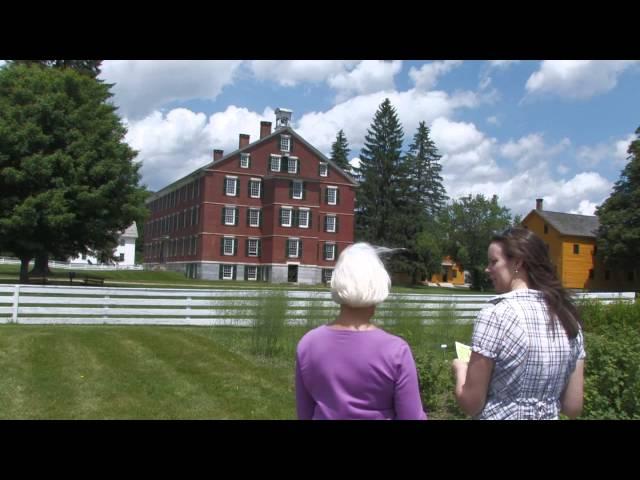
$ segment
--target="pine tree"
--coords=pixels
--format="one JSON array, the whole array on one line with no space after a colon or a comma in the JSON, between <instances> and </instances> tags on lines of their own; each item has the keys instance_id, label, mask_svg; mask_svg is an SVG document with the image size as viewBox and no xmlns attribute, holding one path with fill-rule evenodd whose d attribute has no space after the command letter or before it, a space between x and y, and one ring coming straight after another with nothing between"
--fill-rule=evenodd
<instances>
[{"instance_id":1,"label":"pine tree","mask_svg":"<svg viewBox=\"0 0 640 480\"><path fill-rule=\"evenodd\" d=\"M438 162L441 158L434 143L429 136L430 131L423 120L419 125L406 157L407 166L411 183L410 191L419 203L419 209L432 219L436 217L448 199L441 175L442 165Z\"/></svg>"},{"instance_id":2,"label":"pine tree","mask_svg":"<svg viewBox=\"0 0 640 480\"><path fill-rule=\"evenodd\" d=\"M354 171L362 180L357 192L356 217L356 234L358 239L390 247L405 247L406 238L401 234L403 222L401 218L403 184L406 178L402 163L401 149L403 140L403 131L394 108L387 97L379 107L375 114L372 125L368 130L360 156L360 166Z\"/></svg>"},{"instance_id":3,"label":"pine tree","mask_svg":"<svg viewBox=\"0 0 640 480\"><path fill-rule=\"evenodd\" d=\"M634 270L637 276L640 266L640 126L635 132L637 137L630 145L628 149L628 158L629 162L622 171L620 179L615 183L611 196L600 206L596 210L600 225L597 236L598 254L610 266L624 266L630 270Z\"/></svg>"},{"instance_id":4,"label":"pine tree","mask_svg":"<svg viewBox=\"0 0 640 480\"><path fill-rule=\"evenodd\" d=\"M332 145L331 155L330 159L347 174L351 174L351 166L349 162L348 157L350 151L346 137L342 129L338 133L336 137L336 141Z\"/></svg>"}]
</instances>

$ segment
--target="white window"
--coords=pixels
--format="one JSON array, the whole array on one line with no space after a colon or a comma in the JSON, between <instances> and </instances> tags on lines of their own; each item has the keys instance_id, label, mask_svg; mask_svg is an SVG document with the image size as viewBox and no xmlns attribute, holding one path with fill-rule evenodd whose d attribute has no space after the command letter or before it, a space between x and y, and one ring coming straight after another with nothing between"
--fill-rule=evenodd
<instances>
[{"instance_id":1,"label":"white window","mask_svg":"<svg viewBox=\"0 0 640 480\"><path fill-rule=\"evenodd\" d=\"M280 150L283 152L289 152L290 150L290 136L286 135L281 135L280 140Z\"/></svg>"},{"instance_id":2,"label":"white window","mask_svg":"<svg viewBox=\"0 0 640 480\"><path fill-rule=\"evenodd\" d=\"M224 242L223 247L223 251L224 255L234 255L235 247L235 238L229 237L224 237L223 242Z\"/></svg>"},{"instance_id":3,"label":"white window","mask_svg":"<svg viewBox=\"0 0 640 480\"><path fill-rule=\"evenodd\" d=\"M326 216L325 219L326 231L329 232L336 232L336 217L334 216Z\"/></svg>"},{"instance_id":4,"label":"white window","mask_svg":"<svg viewBox=\"0 0 640 480\"><path fill-rule=\"evenodd\" d=\"M308 209L300 209L298 213L298 226L301 228L309 228L309 213L310 213Z\"/></svg>"},{"instance_id":5,"label":"white window","mask_svg":"<svg viewBox=\"0 0 640 480\"><path fill-rule=\"evenodd\" d=\"M337 203L337 187L333 186L329 186L328 188L327 186L327 203L330 205L336 205Z\"/></svg>"},{"instance_id":6,"label":"white window","mask_svg":"<svg viewBox=\"0 0 640 480\"><path fill-rule=\"evenodd\" d=\"M324 246L325 260L331 260L329 261L335 260L335 249L336 245L334 244L325 244Z\"/></svg>"},{"instance_id":7,"label":"white window","mask_svg":"<svg viewBox=\"0 0 640 480\"><path fill-rule=\"evenodd\" d=\"M260 209L256 209L253 208L249 209L249 226L254 227L259 227L260 225L260 216L261 212Z\"/></svg>"},{"instance_id":8,"label":"white window","mask_svg":"<svg viewBox=\"0 0 640 480\"><path fill-rule=\"evenodd\" d=\"M300 240L296 239L289 239L288 242L288 257L293 258L297 258L299 255L299 246Z\"/></svg>"},{"instance_id":9,"label":"white window","mask_svg":"<svg viewBox=\"0 0 640 480\"><path fill-rule=\"evenodd\" d=\"M237 212L236 208L232 207L225 207L224 210L225 211L224 220L225 225L236 225L236 216Z\"/></svg>"},{"instance_id":10,"label":"white window","mask_svg":"<svg viewBox=\"0 0 640 480\"><path fill-rule=\"evenodd\" d=\"M222 277L225 280L232 280L233 278L233 265L222 265L223 272Z\"/></svg>"},{"instance_id":11,"label":"white window","mask_svg":"<svg viewBox=\"0 0 640 480\"><path fill-rule=\"evenodd\" d=\"M281 157L277 155L272 154L270 157L270 170L273 171L280 171L280 165Z\"/></svg>"},{"instance_id":12,"label":"white window","mask_svg":"<svg viewBox=\"0 0 640 480\"><path fill-rule=\"evenodd\" d=\"M238 181L237 177L226 177L225 180L225 195L230 196L236 196L237 194L237 181Z\"/></svg>"},{"instance_id":13,"label":"white window","mask_svg":"<svg viewBox=\"0 0 640 480\"><path fill-rule=\"evenodd\" d=\"M292 192L292 198L295 199L302 199L303 197L303 182L301 181L293 181Z\"/></svg>"},{"instance_id":14,"label":"white window","mask_svg":"<svg viewBox=\"0 0 640 480\"><path fill-rule=\"evenodd\" d=\"M281 212L280 226L292 227L292 208L290 207L282 207Z\"/></svg>"},{"instance_id":15,"label":"white window","mask_svg":"<svg viewBox=\"0 0 640 480\"><path fill-rule=\"evenodd\" d=\"M249 280L256 281L257 279L257 266L246 266L247 272L247 279Z\"/></svg>"},{"instance_id":16,"label":"white window","mask_svg":"<svg viewBox=\"0 0 640 480\"><path fill-rule=\"evenodd\" d=\"M250 179L250 197L253 198L260 198L261 192L261 181L262 180L254 178Z\"/></svg>"},{"instance_id":17,"label":"white window","mask_svg":"<svg viewBox=\"0 0 640 480\"><path fill-rule=\"evenodd\" d=\"M293 174L297 174L298 172L298 159L295 157L288 157L288 173Z\"/></svg>"},{"instance_id":18,"label":"white window","mask_svg":"<svg viewBox=\"0 0 640 480\"><path fill-rule=\"evenodd\" d=\"M248 253L247 251L248 256L252 256L254 257L258 256L259 246L260 239L250 239L252 238L248 239Z\"/></svg>"},{"instance_id":19,"label":"white window","mask_svg":"<svg viewBox=\"0 0 640 480\"><path fill-rule=\"evenodd\" d=\"M319 172L320 176L325 177L329 176L328 175L328 164L323 162L320 163Z\"/></svg>"},{"instance_id":20,"label":"white window","mask_svg":"<svg viewBox=\"0 0 640 480\"><path fill-rule=\"evenodd\" d=\"M250 154L248 153L241 153L240 160L240 167L243 168L249 168L250 162Z\"/></svg>"}]
</instances>

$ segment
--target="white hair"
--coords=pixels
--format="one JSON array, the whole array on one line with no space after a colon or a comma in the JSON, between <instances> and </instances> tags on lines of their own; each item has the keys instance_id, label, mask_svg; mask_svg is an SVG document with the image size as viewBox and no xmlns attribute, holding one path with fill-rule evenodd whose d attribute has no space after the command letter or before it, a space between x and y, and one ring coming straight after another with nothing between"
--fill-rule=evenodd
<instances>
[{"instance_id":1,"label":"white hair","mask_svg":"<svg viewBox=\"0 0 640 480\"><path fill-rule=\"evenodd\" d=\"M347 247L340 255L333 273L331 281L331 290L332 298L336 303L353 307L366 307L379 304L387 298L391 282L390 278L384 266L373 247L369 243L360 242Z\"/></svg>"}]
</instances>

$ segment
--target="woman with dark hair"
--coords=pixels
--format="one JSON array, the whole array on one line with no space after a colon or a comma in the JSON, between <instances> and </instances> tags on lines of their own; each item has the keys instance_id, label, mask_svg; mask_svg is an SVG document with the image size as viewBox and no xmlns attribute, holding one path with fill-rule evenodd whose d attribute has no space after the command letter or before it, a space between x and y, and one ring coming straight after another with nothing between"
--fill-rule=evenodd
<instances>
[{"instance_id":1,"label":"woman with dark hair","mask_svg":"<svg viewBox=\"0 0 640 480\"><path fill-rule=\"evenodd\" d=\"M502 234L493 237L488 250L488 273L498 294L478 315L474 325L471 346L472 353L468 363L458 359L453 361L452 367L456 380L455 394L459 405L466 413L477 419L557 419L561 411L572 419L581 413L583 404L584 341L579 314L557 277L544 243L536 234L524 228L510 228Z\"/></svg>"}]
</instances>

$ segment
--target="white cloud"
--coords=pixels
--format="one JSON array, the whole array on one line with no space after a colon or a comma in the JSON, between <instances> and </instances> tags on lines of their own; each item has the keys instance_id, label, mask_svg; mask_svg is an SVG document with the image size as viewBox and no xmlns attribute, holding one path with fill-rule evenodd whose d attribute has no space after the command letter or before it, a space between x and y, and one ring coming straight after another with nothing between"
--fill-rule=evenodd
<instances>
[{"instance_id":1,"label":"white cloud","mask_svg":"<svg viewBox=\"0 0 640 480\"><path fill-rule=\"evenodd\" d=\"M584 215L595 215L595 210L598 205L597 203L591 202L588 200L582 200L579 205L577 209L574 209L568 212L569 213Z\"/></svg>"},{"instance_id":2,"label":"white cloud","mask_svg":"<svg viewBox=\"0 0 640 480\"><path fill-rule=\"evenodd\" d=\"M294 117L295 128L300 134L323 153L328 154L338 131L343 128L351 148L358 151L361 147L376 111L385 98L389 98L397 113L405 134L405 139L412 139L420 121L424 121L429 125L436 117L448 117L458 108L471 108L479 103L477 96L471 92L461 92L451 95L441 91L422 92L413 90L403 92L385 91L355 97L336 105L328 111L306 113L296 122Z\"/></svg>"},{"instance_id":3,"label":"white cloud","mask_svg":"<svg viewBox=\"0 0 640 480\"><path fill-rule=\"evenodd\" d=\"M261 80L270 80L284 86L294 86L302 82L312 82L321 83L326 81L331 77L342 74L360 62L354 61L312 60L257 60L249 62L249 67L255 77Z\"/></svg>"},{"instance_id":4,"label":"white cloud","mask_svg":"<svg viewBox=\"0 0 640 480\"><path fill-rule=\"evenodd\" d=\"M566 165L562 164L558 164L557 168L556 169L560 175L564 175L569 172L569 168Z\"/></svg>"},{"instance_id":5,"label":"white cloud","mask_svg":"<svg viewBox=\"0 0 640 480\"><path fill-rule=\"evenodd\" d=\"M423 90L430 90L437 84L438 78L453 69L461 65L463 61L456 60L451 61L438 61L425 64L419 69L412 67L409 72L409 76L414 82L416 89Z\"/></svg>"},{"instance_id":6,"label":"white cloud","mask_svg":"<svg viewBox=\"0 0 640 480\"><path fill-rule=\"evenodd\" d=\"M491 124L499 126L500 124L500 122L497 116L491 116L487 118L487 122Z\"/></svg>"},{"instance_id":7,"label":"white cloud","mask_svg":"<svg viewBox=\"0 0 640 480\"><path fill-rule=\"evenodd\" d=\"M626 165L628 156L629 156L628 151L630 145L636 138L635 134L630 134L625 138L615 142L614 147L615 148L613 156L616 164L621 165Z\"/></svg>"},{"instance_id":8,"label":"white cloud","mask_svg":"<svg viewBox=\"0 0 640 480\"><path fill-rule=\"evenodd\" d=\"M627 137L607 143L599 143L593 146L583 146L578 149L577 156L582 165L590 168L607 161L612 161L617 165L621 166L626 164L628 155L627 151L630 143L636 137L630 133Z\"/></svg>"},{"instance_id":9,"label":"white cloud","mask_svg":"<svg viewBox=\"0 0 640 480\"><path fill-rule=\"evenodd\" d=\"M520 138L515 142L510 140L500 148L501 155L515 162L519 168L524 168L547 161L563 152L571 143L569 139L565 138L555 145L550 147L546 147L542 134L538 133L534 133Z\"/></svg>"},{"instance_id":10,"label":"white cloud","mask_svg":"<svg viewBox=\"0 0 640 480\"><path fill-rule=\"evenodd\" d=\"M225 86L233 82L234 75L242 61L190 61L184 60L170 61L120 60L114 61L108 60L103 62L100 78L115 85L112 89L114 96L113 101L119 108L120 116L138 120L145 117L155 110L170 102L198 98L215 99Z\"/></svg>"},{"instance_id":11,"label":"white cloud","mask_svg":"<svg viewBox=\"0 0 640 480\"><path fill-rule=\"evenodd\" d=\"M488 198L498 194L500 204L508 207L513 214L524 215L534 208L536 198L545 198L545 209L566 212L575 211L588 212L603 201L609 194L612 184L596 172L582 172L567 180L554 176L548 166L553 165L553 158L566 150L572 142L566 138L555 144L547 145L542 134L529 134L515 141L499 144L496 139L487 137L472 124L451 121L446 119L436 119L432 129L434 141L442 153L443 176L447 194L454 199L469 195L481 194ZM498 164L496 158L501 156L509 161L503 165ZM570 170L561 164L556 168L564 174Z\"/></svg>"},{"instance_id":12,"label":"white cloud","mask_svg":"<svg viewBox=\"0 0 640 480\"><path fill-rule=\"evenodd\" d=\"M349 72L342 72L331 76L327 81L328 85L338 91L336 102L341 102L354 95L359 95L394 89L394 77L402 68L402 61L381 61L367 60L359 63L354 69Z\"/></svg>"},{"instance_id":13,"label":"white cloud","mask_svg":"<svg viewBox=\"0 0 640 480\"><path fill-rule=\"evenodd\" d=\"M447 153L454 153L469 149L479 145L484 138L483 134L478 131L473 123L454 122L442 117L435 119L431 127L431 135L438 148Z\"/></svg>"},{"instance_id":14,"label":"white cloud","mask_svg":"<svg viewBox=\"0 0 640 480\"><path fill-rule=\"evenodd\" d=\"M204 113L196 113L184 108L174 109L165 114L157 111L139 121L132 121L128 123L127 143L140 152L136 160L142 162L142 181L153 190L162 188L212 161L212 153L214 149L222 149L226 154L238 149L238 138L240 133L249 134L251 142L259 139L260 120L274 121L273 109L268 108L262 115L230 105L224 112L215 113L208 118Z\"/></svg>"},{"instance_id":15,"label":"white cloud","mask_svg":"<svg viewBox=\"0 0 640 480\"><path fill-rule=\"evenodd\" d=\"M526 83L526 89L529 94L553 94L574 99L584 99L609 91L616 86L618 77L627 69L638 64L638 61L623 61L619 60L611 61L569 60L548 60L542 62L540 69L531 75Z\"/></svg>"}]
</instances>

